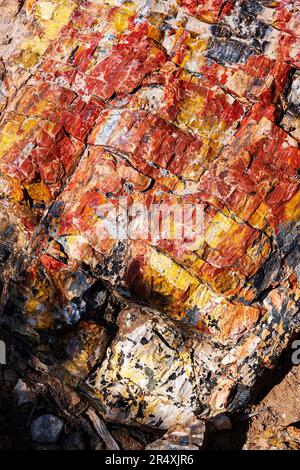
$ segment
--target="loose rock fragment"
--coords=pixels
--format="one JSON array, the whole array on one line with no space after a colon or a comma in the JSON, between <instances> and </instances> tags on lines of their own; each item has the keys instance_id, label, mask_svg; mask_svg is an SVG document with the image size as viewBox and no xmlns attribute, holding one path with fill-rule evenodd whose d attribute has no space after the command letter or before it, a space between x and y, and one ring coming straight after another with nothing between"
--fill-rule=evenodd
<instances>
[{"instance_id":1,"label":"loose rock fragment","mask_svg":"<svg viewBox=\"0 0 300 470\"><path fill-rule=\"evenodd\" d=\"M170 430L160 439L150 444L146 448L146 450L199 450L202 446L204 438L205 426L203 422L193 422L190 426L180 427L176 427Z\"/></svg>"},{"instance_id":2,"label":"loose rock fragment","mask_svg":"<svg viewBox=\"0 0 300 470\"><path fill-rule=\"evenodd\" d=\"M18 404L21 405L23 404L32 402L36 398L35 394L25 382L20 379L18 379L17 383L14 388L14 392L18 398Z\"/></svg>"},{"instance_id":3,"label":"loose rock fragment","mask_svg":"<svg viewBox=\"0 0 300 470\"><path fill-rule=\"evenodd\" d=\"M224 414L219 414L221 415L217 415L213 420L213 425L217 430L222 431L227 431L232 429L230 418Z\"/></svg>"},{"instance_id":4,"label":"loose rock fragment","mask_svg":"<svg viewBox=\"0 0 300 470\"><path fill-rule=\"evenodd\" d=\"M30 429L33 440L39 443L44 444L53 444L57 442L60 436L64 423L61 419L56 416L50 414L46 414L39 417L34 420L31 424Z\"/></svg>"}]
</instances>

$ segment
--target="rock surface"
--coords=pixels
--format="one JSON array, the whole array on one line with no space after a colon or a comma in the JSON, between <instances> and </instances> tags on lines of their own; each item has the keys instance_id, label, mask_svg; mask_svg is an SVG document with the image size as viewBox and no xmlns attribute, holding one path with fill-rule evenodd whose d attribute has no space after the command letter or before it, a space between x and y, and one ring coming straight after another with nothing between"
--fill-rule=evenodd
<instances>
[{"instance_id":1,"label":"rock surface","mask_svg":"<svg viewBox=\"0 0 300 470\"><path fill-rule=\"evenodd\" d=\"M35 395L30 388L23 380L19 379L18 380L13 390L16 395L18 399L18 404L20 405L33 402L36 398Z\"/></svg>"},{"instance_id":2,"label":"rock surface","mask_svg":"<svg viewBox=\"0 0 300 470\"><path fill-rule=\"evenodd\" d=\"M39 417L35 419L32 423L30 428L32 439L36 442L43 444L53 444L57 442L60 436L64 423L61 419L56 416L50 414L46 414Z\"/></svg>"},{"instance_id":3,"label":"rock surface","mask_svg":"<svg viewBox=\"0 0 300 470\"><path fill-rule=\"evenodd\" d=\"M1 324L19 338L54 379L90 397L108 421L167 430L200 418L211 418L226 411L235 414L252 402L255 389L266 371L272 369L299 329L299 221L300 217L299 180L299 77L300 59L299 2L229 1L193 1L83 2L76 0L12 0L0 3L3 10L0 40L0 111L0 191ZM115 237L114 213L123 218L125 204L158 212L163 232L169 223L172 233L182 226L173 221L172 210L189 205L203 214L203 223L196 226L195 239L155 237L149 231L143 210L126 211L132 231L131 237Z\"/></svg>"},{"instance_id":4,"label":"rock surface","mask_svg":"<svg viewBox=\"0 0 300 470\"><path fill-rule=\"evenodd\" d=\"M146 447L146 450L199 450L202 446L204 440L205 426L204 422L200 422L194 421L189 424L189 426L187 422L185 427L180 427L178 426L173 429L171 429L160 439L150 444Z\"/></svg>"}]
</instances>

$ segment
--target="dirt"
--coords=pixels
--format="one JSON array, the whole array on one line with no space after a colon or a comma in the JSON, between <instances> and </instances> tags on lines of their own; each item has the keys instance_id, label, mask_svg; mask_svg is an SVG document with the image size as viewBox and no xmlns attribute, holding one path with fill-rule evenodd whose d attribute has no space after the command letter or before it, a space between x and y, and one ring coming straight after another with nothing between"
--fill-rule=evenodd
<instances>
[{"instance_id":1,"label":"dirt","mask_svg":"<svg viewBox=\"0 0 300 470\"><path fill-rule=\"evenodd\" d=\"M284 364L284 360L274 373L274 384L264 397L251 411L253 415L247 434L247 438L245 442L245 447L250 449L258 446L262 440L263 447L266 433L275 436L280 429L300 428L300 409L299 405L300 389L300 366L294 366L286 372L285 368L288 367L288 363ZM287 357L284 359L287 361Z\"/></svg>"}]
</instances>

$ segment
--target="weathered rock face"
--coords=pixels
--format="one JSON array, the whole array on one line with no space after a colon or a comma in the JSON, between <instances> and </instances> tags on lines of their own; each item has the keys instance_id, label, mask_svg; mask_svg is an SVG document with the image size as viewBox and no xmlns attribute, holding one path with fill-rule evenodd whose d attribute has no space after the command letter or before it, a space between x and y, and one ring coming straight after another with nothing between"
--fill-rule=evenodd
<instances>
[{"instance_id":1,"label":"weathered rock face","mask_svg":"<svg viewBox=\"0 0 300 470\"><path fill-rule=\"evenodd\" d=\"M283 1L190 1L113 2L62 0L12 0L5 3L0 36L1 76L0 180L1 200L2 324L22 335L63 380L92 397L107 419L164 428L190 423L197 417L238 410L250 400L252 390L266 368L271 368L299 327L299 254L298 243L300 208L299 185L299 128L300 2ZM155 208L162 233L169 224L172 233L182 228L171 211L188 206L203 212L203 224L198 224L193 243L185 237L156 237L150 232L148 214ZM115 236L114 214L127 218L134 236ZM191 213L184 226L194 225Z\"/></svg>"}]
</instances>

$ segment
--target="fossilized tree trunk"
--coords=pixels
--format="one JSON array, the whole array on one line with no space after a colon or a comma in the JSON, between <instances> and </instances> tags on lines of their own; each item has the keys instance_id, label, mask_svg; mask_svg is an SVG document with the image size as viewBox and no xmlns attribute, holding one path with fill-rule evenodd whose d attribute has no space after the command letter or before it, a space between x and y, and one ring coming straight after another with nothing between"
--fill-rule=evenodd
<instances>
[{"instance_id":1,"label":"fossilized tree trunk","mask_svg":"<svg viewBox=\"0 0 300 470\"><path fill-rule=\"evenodd\" d=\"M251 399L251 392L266 368L271 368L299 327L299 256L298 243L300 206L298 177L299 159L299 124L300 6L298 1L189 1L113 2L64 0L12 0L1 3L1 86L0 173L1 195L2 325L21 335L40 358L49 364L53 373L92 398L108 420L167 428L226 410L236 411ZM154 239L147 235L138 239L116 239L109 233L100 238L105 228L101 208L107 204L116 209L125 198L131 204L142 204L151 211L153 205L171 208L165 219L171 221L171 209L186 204L204 209L204 233L199 233L192 247L184 240ZM130 215L130 222L143 233L145 220L140 213Z\"/></svg>"}]
</instances>

